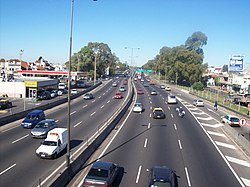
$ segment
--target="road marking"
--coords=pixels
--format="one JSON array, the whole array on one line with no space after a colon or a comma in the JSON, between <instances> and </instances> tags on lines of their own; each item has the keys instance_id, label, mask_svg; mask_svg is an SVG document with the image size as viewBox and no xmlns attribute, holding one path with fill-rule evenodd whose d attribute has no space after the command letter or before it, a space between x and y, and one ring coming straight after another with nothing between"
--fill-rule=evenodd
<instances>
[{"instance_id":1,"label":"road marking","mask_svg":"<svg viewBox=\"0 0 250 187\"><path fill-rule=\"evenodd\" d=\"M178 141L180 149L182 149L181 141L179 139Z\"/></svg>"},{"instance_id":2,"label":"road marking","mask_svg":"<svg viewBox=\"0 0 250 187\"><path fill-rule=\"evenodd\" d=\"M209 120L213 120L214 118L213 119L210 115L209 117L195 117L200 120L204 120L208 121Z\"/></svg>"},{"instance_id":3,"label":"road marking","mask_svg":"<svg viewBox=\"0 0 250 187\"><path fill-rule=\"evenodd\" d=\"M108 103L107 104L111 101L110 100L106 102Z\"/></svg>"},{"instance_id":4,"label":"road marking","mask_svg":"<svg viewBox=\"0 0 250 187\"><path fill-rule=\"evenodd\" d=\"M227 147L225 148L235 149L236 151L236 147L234 145L221 142L215 141L215 142L218 146Z\"/></svg>"},{"instance_id":5,"label":"road marking","mask_svg":"<svg viewBox=\"0 0 250 187\"><path fill-rule=\"evenodd\" d=\"M185 167L185 171L188 183L188 186L191 186L191 184L189 176L187 167Z\"/></svg>"},{"instance_id":6,"label":"road marking","mask_svg":"<svg viewBox=\"0 0 250 187\"><path fill-rule=\"evenodd\" d=\"M57 123L58 123L59 120L54 121Z\"/></svg>"},{"instance_id":7,"label":"road marking","mask_svg":"<svg viewBox=\"0 0 250 187\"><path fill-rule=\"evenodd\" d=\"M103 108L105 106L103 105L100 107Z\"/></svg>"},{"instance_id":8,"label":"road marking","mask_svg":"<svg viewBox=\"0 0 250 187\"><path fill-rule=\"evenodd\" d=\"M79 122L75 125L73 126L76 127L82 123L82 121Z\"/></svg>"},{"instance_id":9,"label":"road marking","mask_svg":"<svg viewBox=\"0 0 250 187\"><path fill-rule=\"evenodd\" d=\"M244 160L238 159L233 157L227 156L225 154L225 156L227 159L229 161L243 166L250 167L250 163Z\"/></svg>"},{"instance_id":10,"label":"road marking","mask_svg":"<svg viewBox=\"0 0 250 187\"><path fill-rule=\"evenodd\" d=\"M226 137L225 134L221 133L219 133L211 131L207 131L209 134L222 137Z\"/></svg>"},{"instance_id":11,"label":"road marking","mask_svg":"<svg viewBox=\"0 0 250 187\"><path fill-rule=\"evenodd\" d=\"M190 108L188 109L192 111L199 110L197 108Z\"/></svg>"},{"instance_id":12,"label":"road marking","mask_svg":"<svg viewBox=\"0 0 250 187\"><path fill-rule=\"evenodd\" d=\"M69 114L72 115L77 112L75 111Z\"/></svg>"},{"instance_id":13,"label":"road marking","mask_svg":"<svg viewBox=\"0 0 250 187\"><path fill-rule=\"evenodd\" d=\"M90 114L90 116L92 116L97 112L92 112L94 113Z\"/></svg>"},{"instance_id":14,"label":"road marking","mask_svg":"<svg viewBox=\"0 0 250 187\"><path fill-rule=\"evenodd\" d=\"M84 108L88 106L89 105L85 105L81 108Z\"/></svg>"},{"instance_id":15,"label":"road marking","mask_svg":"<svg viewBox=\"0 0 250 187\"><path fill-rule=\"evenodd\" d=\"M150 112L150 119L152 115Z\"/></svg>"},{"instance_id":16,"label":"road marking","mask_svg":"<svg viewBox=\"0 0 250 187\"><path fill-rule=\"evenodd\" d=\"M12 142L12 144L13 144L29 136L29 134L26 135Z\"/></svg>"},{"instance_id":17,"label":"road marking","mask_svg":"<svg viewBox=\"0 0 250 187\"><path fill-rule=\"evenodd\" d=\"M168 106L169 111L170 109L170 107Z\"/></svg>"},{"instance_id":18,"label":"road marking","mask_svg":"<svg viewBox=\"0 0 250 187\"><path fill-rule=\"evenodd\" d=\"M151 104L152 104L151 100L150 103Z\"/></svg>"},{"instance_id":19,"label":"road marking","mask_svg":"<svg viewBox=\"0 0 250 187\"><path fill-rule=\"evenodd\" d=\"M136 179L136 183L140 182L139 181L139 180L141 169L142 166L140 164L138 171Z\"/></svg>"},{"instance_id":20,"label":"road marking","mask_svg":"<svg viewBox=\"0 0 250 187\"><path fill-rule=\"evenodd\" d=\"M224 125L220 123L214 124L201 123L202 126L205 126L214 128L218 128Z\"/></svg>"},{"instance_id":21,"label":"road marking","mask_svg":"<svg viewBox=\"0 0 250 187\"><path fill-rule=\"evenodd\" d=\"M151 105L150 110L152 110L152 106Z\"/></svg>"},{"instance_id":22,"label":"road marking","mask_svg":"<svg viewBox=\"0 0 250 187\"><path fill-rule=\"evenodd\" d=\"M148 139L146 137L144 144L144 148L146 148Z\"/></svg>"},{"instance_id":23,"label":"road marking","mask_svg":"<svg viewBox=\"0 0 250 187\"><path fill-rule=\"evenodd\" d=\"M206 112L205 114L202 110L201 112L191 112L196 115L201 115L206 114Z\"/></svg>"},{"instance_id":24,"label":"road marking","mask_svg":"<svg viewBox=\"0 0 250 187\"><path fill-rule=\"evenodd\" d=\"M94 103L96 101L94 100L91 102Z\"/></svg>"},{"instance_id":25,"label":"road marking","mask_svg":"<svg viewBox=\"0 0 250 187\"><path fill-rule=\"evenodd\" d=\"M150 127L150 123L148 123L148 130Z\"/></svg>"},{"instance_id":26,"label":"road marking","mask_svg":"<svg viewBox=\"0 0 250 187\"><path fill-rule=\"evenodd\" d=\"M105 95L105 93L102 94Z\"/></svg>"},{"instance_id":27,"label":"road marking","mask_svg":"<svg viewBox=\"0 0 250 187\"><path fill-rule=\"evenodd\" d=\"M16 166L16 164L13 164L13 165L9 167L0 173L1 176L3 174L12 168Z\"/></svg>"},{"instance_id":28,"label":"road marking","mask_svg":"<svg viewBox=\"0 0 250 187\"><path fill-rule=\"evenodd\" d=\"M212 109L208 108L206 109L211 112L212 112L217 115L220 116L220 114L219 114Z\"/></svg>"},{"instance_id":29,"label":"road marking","mask_svg":"<svg viewBox=\"0 0 250 187\"><path fill-rule=\"evenodd\" d=\"M250 180L248 179L244 179L246 178L241 177L241 179L246 186L250 186Z\"/></svg>"},{"instance_id":30,"label":"road marking","mask_svg":"<svg viewBox=\"0 0 250 187\"><path fill-rule=\"evenodd\" d=\"M177 127L175 123L174 126L175 130L177 130Z\"/></svg>"},{"instance_id":31,"label":"road marking","mask_svg":"<svg viewBox=\"0 0 250 187\"><path fill-rule=\"evenodd\" d=\"M172 119L173 118L173 114L171 114Z\"/></svg>"},{"instance_id":32,"label":"road marking","mask_svg":"<svg viewBox=\"0 0 250 187\"><path fill-rule=\"evenodd\" d=\"M100 99L102 96L97 97Z\"/></svg>"}]
</instances>

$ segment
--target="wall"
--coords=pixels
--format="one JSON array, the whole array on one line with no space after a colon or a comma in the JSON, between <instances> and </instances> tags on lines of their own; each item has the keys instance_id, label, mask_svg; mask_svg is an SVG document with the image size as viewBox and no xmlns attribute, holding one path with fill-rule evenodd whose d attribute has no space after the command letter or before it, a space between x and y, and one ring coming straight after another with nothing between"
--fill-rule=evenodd
<instances>
[{"instance_id":1,"label":"wall","mask_svg":"<svg viewBox=\"0 0 250 187\"><path fill-rule=\"evenodd\" d=\"M10 97L15 97L20 98L20 94L25 95L25 89L24 82L0 82L0 98L3 94L7 94L9 98Z\"/></svg>"}]
</instances>

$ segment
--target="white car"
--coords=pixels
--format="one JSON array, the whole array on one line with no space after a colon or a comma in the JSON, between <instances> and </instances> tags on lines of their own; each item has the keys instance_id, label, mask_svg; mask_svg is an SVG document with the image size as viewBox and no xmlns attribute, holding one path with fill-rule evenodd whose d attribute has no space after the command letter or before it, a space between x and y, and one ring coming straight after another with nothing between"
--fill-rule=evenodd
<instances>
[{"instance_id":1,"label":"white car","mask_svg":"<svg viewBox=\"0 0 250 187\"><path fill-rule=\"evenodd\" d=\"M117 83L115 81L112 85L112 87L117 87Z\"/></svg>"},{"instance_id":2,"label":"white car","mask_svg":"<svg viewBox=\"0 0 250 187\"><path fill-rule=\"evenodd\" d=\"M151 95L157 95L157 94L156 90L152 90L151 93Z\"/></svg>"},{"instance_id":3,"label":"white car","mask_svg":"<svg viewBox=\"0 0 250 187\"><path fill-rule=\"evenodd\" d=\"M222 117L221 118L221 122L227 124L231 126L240 126L239 121L239 117L231 115L226 115Z\"/></svg>"},{"instance_id":4,"label":"white car","mask_svg":"<svg viewBox=\"0 0 250 187\"><path fill-rule=\"evenodd\" d=\"M160 85L161 90L162 89L165 89L165 86L164 85Z\"/></svg>"},{"instance_id":5,"label":"white car","mask_svg":"<svg viewBox=\"0 0 250 187\"><path fill-rule=\"evenodd\" d=\"M71 92L71 94L76 94L77 93L77 89L72 89Z\"/></svg>"},{"instance_id":6,"label":"white car","mask_svg":"<svg viewBox=\"0 0 250 187\"><path fill-rule=\"evenodd\" d=\"M119 90L121 92L125 92L126 90L124 86L121 86Z\"/></svg>"},{"instance_id":7,"label":"white car","mask_svg":"<svg viewBox=\"0 0 250 187\"><path fill-rule=\"evenodd\" d=\"M168 86L164 89L167 91L171 91L171 87Z\"/></svg>"},{"instance_id":8,"label":"white car","mask_svg":"<svg viewBox=\"0 0 250 187\"><path fill-rule=\"evenodd\" d=\"M204 103L202 99L196 99L195 101L194 99L193 105L197 107L204 107Z\"/></svg>"},{"instance_id":9,"label":"white car","mask_svg":"<svg viewBox=\"0 0 250 187\"><path fill-rule=\"evenodd\" d=\"M143 108L142 103L135 103L133 110L133 112L142 112L143 110Z\"/></svg>"},{"instance_id":10,"label":"white car","mask_svg":"<svg viewBox=\"0 0 250 187\"><path fill-rule=\"evenodd\" d=\"M176 104L177 102L176 96L174 95L168 95L167 98L167 103L170 104Z\"/></svg>"}]
</instances>

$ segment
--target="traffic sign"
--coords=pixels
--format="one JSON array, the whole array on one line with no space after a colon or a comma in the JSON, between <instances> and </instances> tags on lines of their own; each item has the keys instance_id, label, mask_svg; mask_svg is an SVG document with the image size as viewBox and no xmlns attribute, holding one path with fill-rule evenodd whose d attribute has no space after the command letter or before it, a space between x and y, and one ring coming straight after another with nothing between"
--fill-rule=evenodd
<instances>
[{"instance_id":1,"label":"traffic sign","mask_svg":"<svg viewBox=\"0 0 250 187\"><path fill-rule=\"evenodd\" d=\"M240 118L239 122L240 126L245 126L247 122L246 118Z\"/></svg>"}]
</instances>

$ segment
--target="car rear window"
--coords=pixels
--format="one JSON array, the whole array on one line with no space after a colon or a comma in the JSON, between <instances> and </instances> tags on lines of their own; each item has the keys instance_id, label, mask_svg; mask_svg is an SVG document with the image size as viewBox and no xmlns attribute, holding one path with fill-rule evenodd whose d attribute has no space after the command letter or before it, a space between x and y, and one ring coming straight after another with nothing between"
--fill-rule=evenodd
<instances>
[{"instance_id":1,"label":"car rear window","mask_svg":"<svg viewBox=\"0 0 250 187\"><path fill-rule=\"evenodd\" d=\"M172 96L169 97L175 99L175 98L176 97L172 95Z\"/></svg>"},{"instance_id":2,"label":"car rear window","mask_svg":"<svg viewBox=\"0 0 250 187\"><path fill-rule=\"evenodd\" d=\"M88 176L94 177L107 178L108 176L108 170L98 169L93 168L89 171Z\"/></svg>"}]
</instances>

